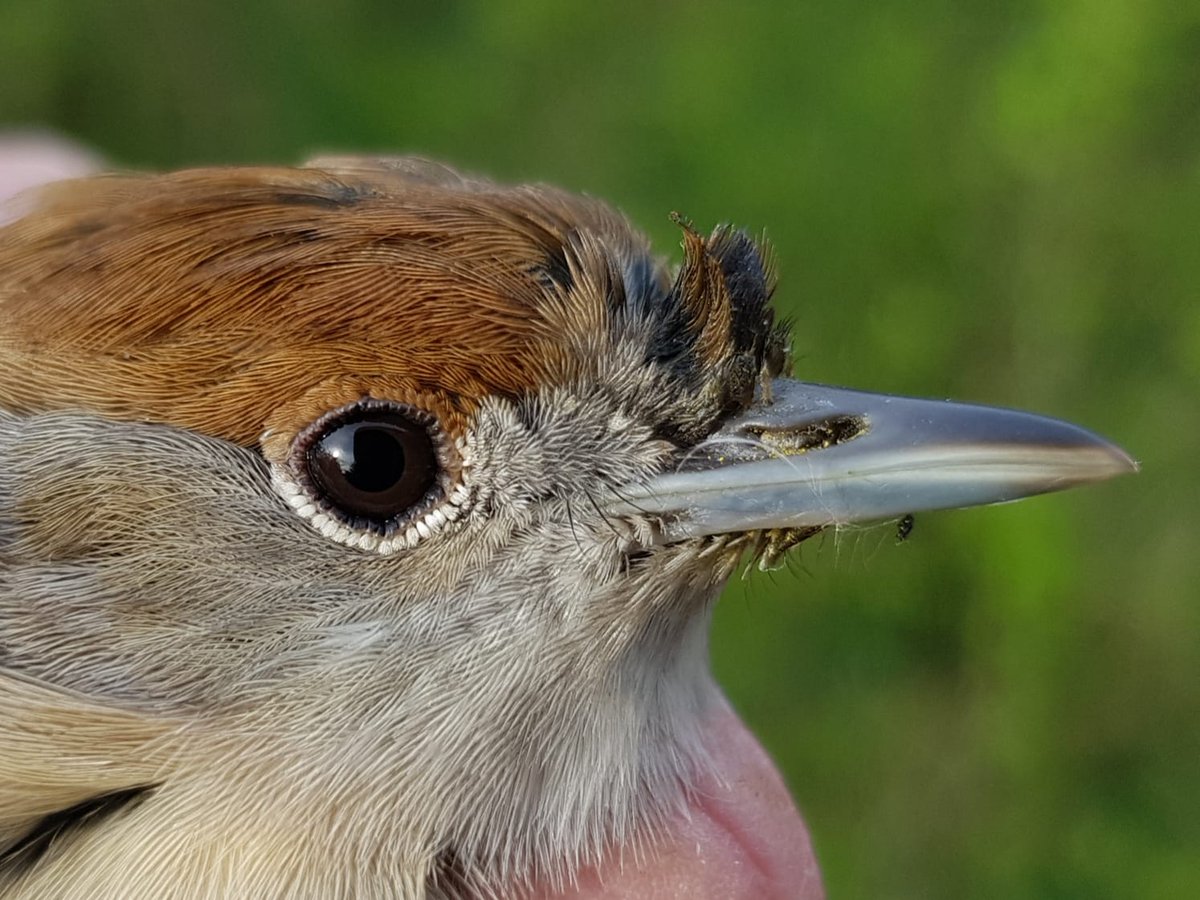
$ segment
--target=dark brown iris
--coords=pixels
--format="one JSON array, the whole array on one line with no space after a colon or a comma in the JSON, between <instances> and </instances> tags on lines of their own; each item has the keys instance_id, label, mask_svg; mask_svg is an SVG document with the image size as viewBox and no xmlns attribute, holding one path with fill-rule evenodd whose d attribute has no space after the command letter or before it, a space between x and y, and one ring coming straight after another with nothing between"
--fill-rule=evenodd
<instances>
[{"instance_id":1,"label":"dark brown iris","mask_svg":"<svg viewBox=\"0 0 1200 900\"><path fill-rule=\"evenodd\" d=\"M308 446L305 464L314 485L328 503L349 517L384 525L398 518L428 495L438 477L438 457L428 426L395 410L366 407L359 409L332 423L328 429Z\"/></svg>"}]
</instances>

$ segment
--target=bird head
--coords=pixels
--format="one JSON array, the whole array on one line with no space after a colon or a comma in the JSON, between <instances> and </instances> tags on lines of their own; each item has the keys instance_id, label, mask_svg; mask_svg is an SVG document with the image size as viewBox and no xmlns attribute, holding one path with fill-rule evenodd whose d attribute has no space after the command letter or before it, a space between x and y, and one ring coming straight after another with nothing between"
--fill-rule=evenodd
<instances>
[{"instance_id":1,"label":"bird head","mask_svg":"<svg viewBox=\"0 0 1200 900\"><path fill-rule=\"evenodd\" d=\"M772 269L761 245L729 227L704 236L682 220L684 262L671 275L624 219L603 204L546 187L504 187L424 161L326 158L303 168L236 168L90 178L54 186L0 235L0 706L13 727L0 747L0 883L25 896L184 896L512 896L535 885L567 886L582 869L625 851L634 866L690 804L715 754L705 728L722 701L707 671L708 616L725 580L746 557L768 562L820 529L927 509L992 502L1112 476L1133 466L1120 450L1080 428L1029 414L825 388L788 379L788 334L771 311Z\"/></svg>"}]
</instances>

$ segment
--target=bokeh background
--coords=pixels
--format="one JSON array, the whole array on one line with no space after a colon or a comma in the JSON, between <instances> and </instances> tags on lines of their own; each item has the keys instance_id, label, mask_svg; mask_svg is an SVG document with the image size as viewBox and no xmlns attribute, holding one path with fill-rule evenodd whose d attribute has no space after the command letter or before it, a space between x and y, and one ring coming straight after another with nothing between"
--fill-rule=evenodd
<instances>
[{"instance_id":1,"label":"bokeh background","mask_svg":"<svg viewBox=\"0 0 1200 900\"><path fill-rule=\"evenodd\" d=\"M99 3L0 0L0 127L44 126L79 139L122 167L298 160L315 151L421 151L506 179L542 179L611 199L677 258L679 234L666 215L678 209L703 227L729 220L769 235L781 260L780 306L794 317L798 375L814 380L1031 408L1079 421L1123 443L1145 466L1138 477L1016 505L918 516L911 539L899 545L894 524L843 532L806 543L783 571L736 580L716 617L714 664L732 698L778 760L809 820L832 898L1200 898L1200 56L1200 4L1168 0L853 0L815 2L356 2L209 4L180 0Z\"/></svg>"}]
</instances>

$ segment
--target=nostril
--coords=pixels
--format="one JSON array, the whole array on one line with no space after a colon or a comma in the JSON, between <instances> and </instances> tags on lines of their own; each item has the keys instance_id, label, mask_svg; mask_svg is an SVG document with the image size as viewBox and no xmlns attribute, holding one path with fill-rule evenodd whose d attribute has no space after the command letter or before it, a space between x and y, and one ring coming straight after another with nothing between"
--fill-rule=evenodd
<instances>
[{"instance_id":1,"label":"nostril","mask_svg":"<svg viewBox=\"0 0 1200 900\"><path fill-rule=\"evenodd\" d=\"M825 419L787 427L773 427L749 424L743 427L743 431L770 449L785 455L799 455L813 450L824 449L848 442L866 433L869 429L869 424L865 417L850 415L839 415Z\"/></svg>"}]
</instances>

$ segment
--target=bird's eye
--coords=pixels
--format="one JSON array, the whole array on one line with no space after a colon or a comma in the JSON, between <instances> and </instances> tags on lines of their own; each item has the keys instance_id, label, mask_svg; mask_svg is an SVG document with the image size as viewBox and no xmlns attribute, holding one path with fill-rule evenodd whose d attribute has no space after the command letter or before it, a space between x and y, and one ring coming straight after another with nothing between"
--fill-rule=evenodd
<instances>
[{"instance_id":1,"label":"bird's eye","mask_svg":"<svg viewBox=\"0 0 1200 900\"><path fill-rule=\"evenodd\" d=\"M365 412L357 419L336 424L309 446L306 461L308 472L318 490L333 505L347 514L383 524L403 513L424 498L435 483L438 468L436 455L428 427L396 412Z\"/></svg>"},{"instance_id":2,"label":"bird's eye","mask_svg":"<svg viewBox=\"0 0 1200 900\"><path fill-rule=\"evenodd\" d=\"M353 528L368 530L380 535L391 534L427 509L443 496L439 434L433 416L401 404L375 400L365 400L322 417L299 437L296 461L302 480L324 507Z\"/></svg>"}]
</instances>

